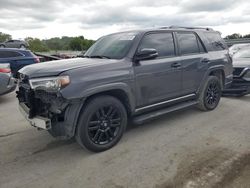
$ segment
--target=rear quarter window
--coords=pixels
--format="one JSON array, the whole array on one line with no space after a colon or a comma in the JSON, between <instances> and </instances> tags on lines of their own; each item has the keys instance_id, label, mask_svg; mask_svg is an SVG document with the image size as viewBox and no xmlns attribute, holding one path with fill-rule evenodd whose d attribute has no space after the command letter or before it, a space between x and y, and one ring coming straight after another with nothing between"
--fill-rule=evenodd
<instances>
[{"instance_id":1,"label":"rear quarter window","mask_svg":"<svg viewBox=\"0 0 250 188\"><path fill-rule=\"evenodd\" d=\"M220 33L216 32L206 32L208 33L204 33L210 46L211 46L211 50L213 51L217 51L224 50L228 48L225 42L221 37Z\"/></svg>"}]
</instances>

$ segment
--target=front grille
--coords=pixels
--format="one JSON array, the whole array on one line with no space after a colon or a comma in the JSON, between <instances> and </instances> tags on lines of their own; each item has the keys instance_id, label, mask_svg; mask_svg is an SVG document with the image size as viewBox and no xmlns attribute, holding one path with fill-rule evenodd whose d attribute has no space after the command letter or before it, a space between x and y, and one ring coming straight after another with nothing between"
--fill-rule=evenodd
<instances>
[{"instance_id":1,"label":"front grille","mask_svg":"<svg viewBox=\"0 0 250 188\"><path fill-rule=\"evenodd\" d=\"M244 69L245 68L234 68L233 75L236 76L240 76L242 72Z\"/></svg>"}]
</instances>

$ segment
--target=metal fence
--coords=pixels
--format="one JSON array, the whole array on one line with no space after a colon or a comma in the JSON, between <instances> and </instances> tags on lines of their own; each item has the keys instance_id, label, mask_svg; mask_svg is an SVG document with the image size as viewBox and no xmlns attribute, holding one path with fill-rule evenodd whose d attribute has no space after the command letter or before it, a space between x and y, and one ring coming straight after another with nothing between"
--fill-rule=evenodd
<instances>
[{"instance_id":1,"label":"metal fence","mask_svg":"<svg viewBox=\"0 0 250 188\"><path fill-rule=\"evenodd\" d=\"M242 38L238 39L225 39L225 43L226 42L228 46L233 46L231 45L237 44L250 43L250 38Z\"/></svg>"}]
</instances>

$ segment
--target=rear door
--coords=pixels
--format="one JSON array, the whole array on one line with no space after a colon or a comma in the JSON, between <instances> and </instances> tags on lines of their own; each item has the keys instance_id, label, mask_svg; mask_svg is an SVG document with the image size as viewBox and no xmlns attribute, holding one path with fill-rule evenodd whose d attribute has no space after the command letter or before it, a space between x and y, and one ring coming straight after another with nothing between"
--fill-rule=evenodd
<instances>
[{"instance_id":1,"label":"rear door","mask_svg":"<svg viewBox=\"0 0 250 188\"><path fill-rule=\"evenodd\" d=\"M194 93L197 91L201 81L208 67L208 64L210 60L208 53L206 52L204 47L196 33L192 32L176 32L177 41L178 41L179 50L179 54L181 58L182 66L182 94L185 95L189 94Z\"/></svg>"},{"instance_id":2,"label":"rear door","mask_svg":"<svg viewBox=\"0 0 250 188\"><path fill-rule=\"evenodd\" d=\"M139 107L148 105L174 98L180 95L181 87L181 69L180 58L176 56L175 44L172 32L160 32L156 33L150 33L145 35L141 41L139 46L138 51L145 48L152 48L156 49L159 54L157 58L149 60L142 60L134 65L134 68L136 80L136 87L137 101L138 101L137 105Z\"/></svg>"}]
</instances>

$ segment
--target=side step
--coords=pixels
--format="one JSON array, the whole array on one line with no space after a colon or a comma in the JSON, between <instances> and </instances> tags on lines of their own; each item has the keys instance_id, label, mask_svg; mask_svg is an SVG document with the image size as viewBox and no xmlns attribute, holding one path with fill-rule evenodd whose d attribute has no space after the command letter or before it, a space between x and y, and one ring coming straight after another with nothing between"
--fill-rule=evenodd
<instances>
[{"instance_id":1,"label":"side step","mask_svg":"<svg viewBox=\"0 0 250 188\"><path fill-rule=\"evenodd\" d=\"M142 124L146 122L154 119L158 117L169 113L172 112L184 109L195 105L199 103L195 100L191 100L193 101L190 101L178 104L173 106L158 110L144 114L137 116L134 118L133 119L133 123L138 124Z\"/></svg>"}]
</instances>

